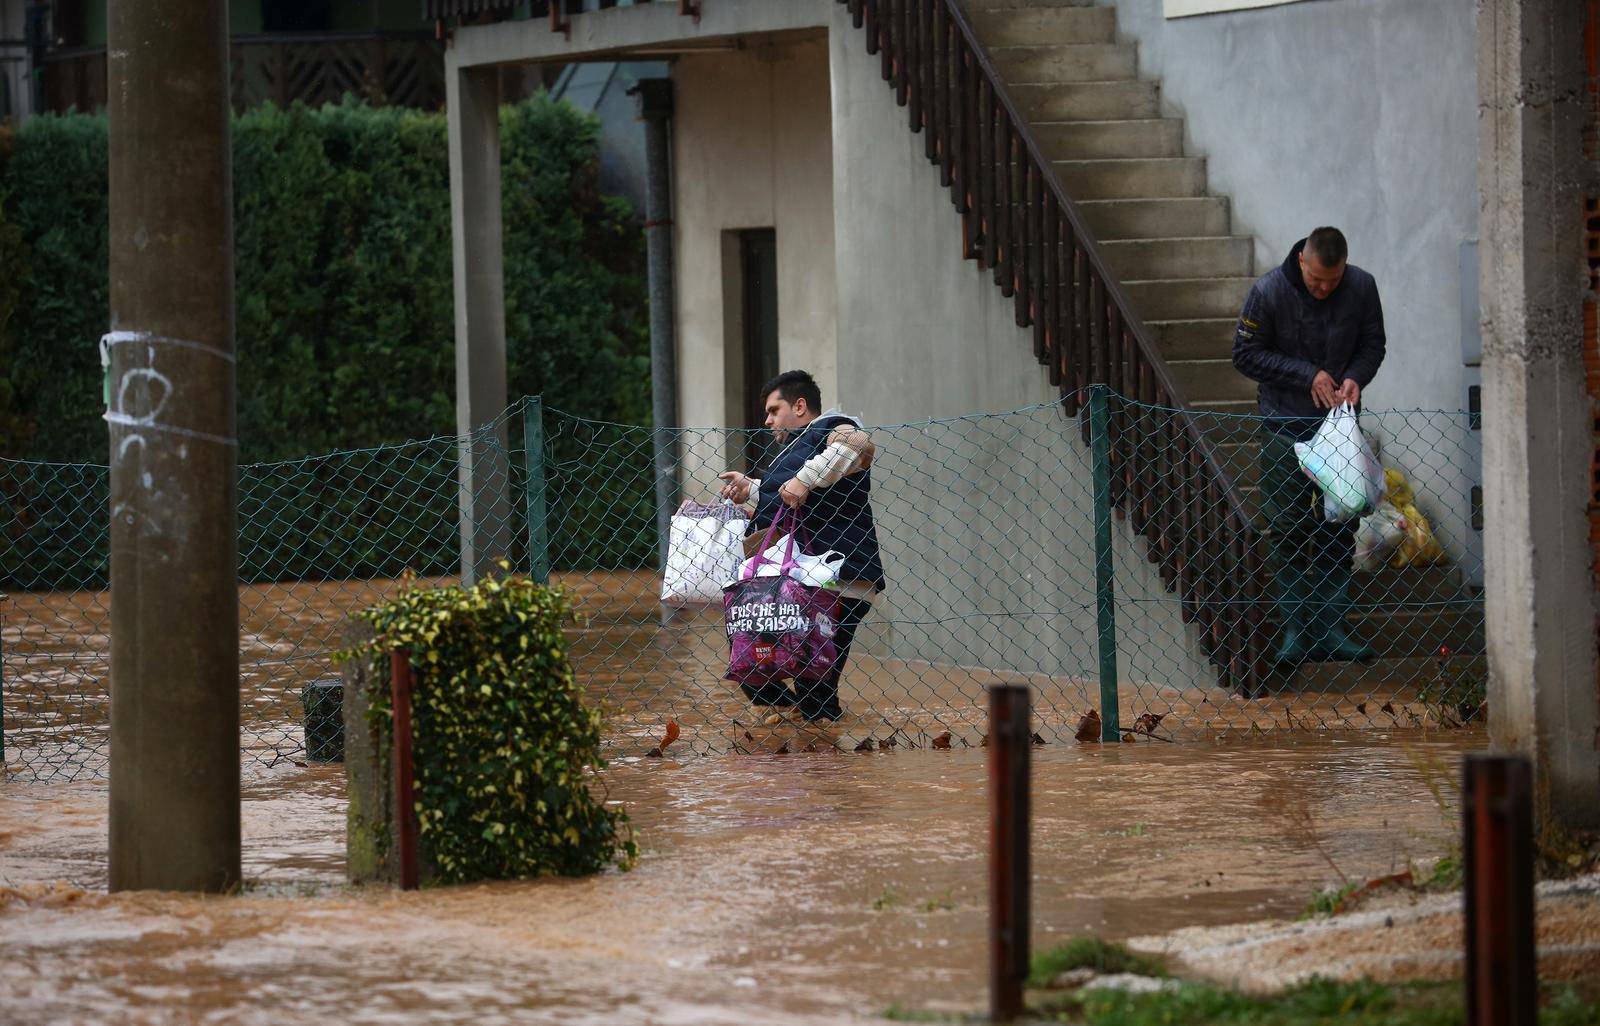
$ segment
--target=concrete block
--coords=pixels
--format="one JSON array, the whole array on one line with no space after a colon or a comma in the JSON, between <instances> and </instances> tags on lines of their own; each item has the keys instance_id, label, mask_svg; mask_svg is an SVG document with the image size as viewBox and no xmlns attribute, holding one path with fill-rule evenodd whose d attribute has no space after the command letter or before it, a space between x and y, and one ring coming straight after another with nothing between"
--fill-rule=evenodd
<instances>
[{"instance_id":1,"label":"concrete block","mask_svg":"<svg viewBox=\"0 0 1600 1026\"><path fill-rule=\"evenodd\" d=\"M1032 124L1032 130L1048 158L1055 160L1182 156L1183 124L1179 119L1142 118L1128 120L1042 122Z\"/></svg>"},{"instance_id":2,"label":"concrete block","mask_svg":"<svg viewBox=\"0 0 1600 1026\"><path fill-rule=\"evenodd\" d=\"M1197 157L1145 158L1122 160L1057 161L1055 166L1069 194L1076 200L1123 198L1200 196L1204 194L1206 186L1205 160Z\"/></svg>"},{"instance_id":3,"label":"concrete block","mask_svg":"<svg viewBox=\"0 0 1600 1026\"><path fill-rule=\"evenodd\" d=\"M1109 120L1151 118L1160 116L1159 83L1132 79L1048 84L1007 81L1006 89L1022 108L1022 113L1035 121L1080 120Z\"/></svg>"},{"instance_id":4,"label":"concrete block","mask_svg":"<svg viewBox=\"0 0 1600 1026\"><path fill-rule=\"evenodd\" d=\"M1066 44L1111 43L1115 40L1116 14L1115 9L1083 6L1000 8L975 13L972 24L987 47L1024 44Z\"/></svg>"},{"instance_id":5,"label":"concrete block","mask_svg":"<svg viewBox=\"0 0 1600 1026\"><path fill-rule=\"evenodd\" d=\"M1194 197L1084 201L1077 206L1100 242L1126 239L1200 237L1228 235L1230 228L1229 203L1225 197L1202 196Z\"/></svg>"},{"instance_id":6,"label":"concrete block","mask_svg":"<svg viewBox=\"0 0 1600 1026\"><path fill-rule=\"evenodd\" d=\"M1251 275L1254 244L1252 239L1233 237L1177 238L1102 242L1100 250L1110 263L1113 270L1124 280L1218 277L1242 277Z\"/></svg>"},{"instance_id":7,"label":"concrete block","mask_svg":"<svg viewBox=\"0 0 1600 1026\"><path fill-rule=\"evenodd\" d=\"M1253 279L1248 277L1219 277L1195 279L1128 280L1121 283L1142 319L1153 320L1236 317Z\"/></svg>"},{"instance_id":8,"label":"concrete block","mask_svg":"<svg viewBox=\"0 0 1600 1026\"><path fill-rule=\"evenodd\" d=\"M1227 317L1181 320L1146 320L1145 325L1161 349L1164 357L1169 360L1223 358L1230 357L1234 331L1237 323L1236 315Z\"/></svg>"},{"instance_id":9,"label":"concrete block","mask_svg":"<svg viewBox=\"0 0 1600 1026\"><path fill-rule=\"evenodd\" d=\"M1133 79L1137 72L1137 50L1132 44L1077 44L1067 45L993 47L990 52L1006 82L1047 83Z\"/></svg>"}]
</instances>

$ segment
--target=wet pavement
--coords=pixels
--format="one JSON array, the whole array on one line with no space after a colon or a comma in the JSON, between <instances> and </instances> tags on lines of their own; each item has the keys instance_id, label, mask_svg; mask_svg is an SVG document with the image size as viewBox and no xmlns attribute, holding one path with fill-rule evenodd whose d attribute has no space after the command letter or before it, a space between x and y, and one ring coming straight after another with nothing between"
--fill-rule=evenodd
<instances>
[{"instance_id":1,"label":"wet pavement","mask_svg":"<svg viewBox=\"0 0 1600 1026\"><path fill-rule=\"evenodd\" d=\"M0 1022L135 1022L814 1023L870 1020L890 1004L958 1011L985 1006L986 753L960 749L620 760L604 775L609 798L629 808L643 852L637 869L580 880L542 880L405 893L343 886L343 786L338 767L247 769L244 815L246 893L230 898L104 893L105 783L0 786L0 1003ZM1034 751L1034 947L1077 932L1120 937L1297 914L1317 886L1392 872L1442 853L1456 821L1449 785L1460 751L1482 735L1459 733L1432 738L1037 747Z\"/></svg>"}]
</instances>

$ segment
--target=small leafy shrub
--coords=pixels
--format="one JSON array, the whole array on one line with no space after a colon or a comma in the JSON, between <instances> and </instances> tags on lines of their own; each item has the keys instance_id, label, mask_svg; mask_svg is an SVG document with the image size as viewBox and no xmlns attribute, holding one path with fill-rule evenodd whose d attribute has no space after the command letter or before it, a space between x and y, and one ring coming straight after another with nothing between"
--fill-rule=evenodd
<instances>
[{"instance_id":1,"label":"small leafy shrub","mask_svg":"<svg viewBox=\"0 0 1600 1026\"><path fill-rule=\"evenodd\" d=\"M444 883L593 873L613 863L629 869L637 855L625 812L609 810L591 794L589 774L606 766L599 754L601 713L584 705L567 653L563 628L576 618L565 595L522 578L488 579L472 587L406 588L397 598L357 614L378 632L374 642L343 656L373 660L373 680L386 681L388 652L408 648L415 674L413 697L413 750L417 814L423 847ZM392 715L391 697L385 686L373 698L370 715L381 721Z\"/></svg>"},{"instance_id":2,"label":"small leafy shrub","mask_svg":"<svg viewBox=\"0 0 1600 1026\"><path fill-rule=\"evenodd\" d=\"M1028 985L1032 987L1048 987L1054 979L1062 973L1072 969L1089 968L1105 974L1128 973L1154 977L1165 977L1169 974L1164 964L1157 958L1134 953L1121 945L1091 936L1079 936L1032 956Z\"/></svg>"}]
</instances>

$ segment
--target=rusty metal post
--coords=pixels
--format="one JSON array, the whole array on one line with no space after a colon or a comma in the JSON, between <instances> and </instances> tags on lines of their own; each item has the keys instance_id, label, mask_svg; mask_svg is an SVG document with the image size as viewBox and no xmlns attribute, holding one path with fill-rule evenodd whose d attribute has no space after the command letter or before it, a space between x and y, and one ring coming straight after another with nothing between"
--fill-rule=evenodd
<instances>
[{"instance_id":1,"label":"rusty metal post","mask_svg":"<svg viewBox=\"0 0 1600 1026\"><path fill-rule=\"evenodd\" d=\"M1465 975L1467 1026L1537 1026L1537 981L1534 920L1533 841L1533 772L1528 759L1506 756L1470 755L1463 758L1463 844L1465 860L1464 900L1466 953Z\"/></svg>"},{"instance_id":2,"label":"rusty metal post","mask_svg":"<svg viewBox=\"0 0 1600 1026\"><path fill-rule=\"evenodd\" d=\"M394 809L399 857L399 877L401 890L412 890L419 886L418 832L414 806L413 762L411 708L414 678L411 667L409 650L398 649L391 652L391 692L393 711L393 752Z\"/></svg>"},{"instance_id":3,"label":"rusty metal post","mask_svg":"<svg viewBox=\"0 0 1600 1026\"><path fill-rule=\"evenodd\" d=\"M992 1022L1011 1022L1023 1012L1022 988L1029 971L1030 897L1030 854L1029 847L1031 730L1030 691L1025 685L1002 685L990 687L989 769L991 798L990 881L990 1005Z\"/></svg>"},{"instance_id":4,"label":"rusty metal post","mask_svg":"<svg viewBox=\"0 0 1600 1026\"><path fill-rule=\"evenodd\" d=\"M240 880L239 601L237 569L233 261L227 4L221 0L110 0L108 7L109 333L101 339L100 355L107 372L112 704L108 842L110 889L227 891Z\"/></svg>"}]
</instances>

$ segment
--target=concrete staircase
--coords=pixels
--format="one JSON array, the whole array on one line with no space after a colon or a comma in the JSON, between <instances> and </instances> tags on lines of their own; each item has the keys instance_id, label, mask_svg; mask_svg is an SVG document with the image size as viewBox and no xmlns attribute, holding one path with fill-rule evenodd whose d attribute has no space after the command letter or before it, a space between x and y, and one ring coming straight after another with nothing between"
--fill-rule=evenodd
<instances>
[{"instance_id":1,"label":"concrete staircase","mask_svg":"<svg viewBox=\"0 0 1600 1026\"><path fill-rule=\"evenodd\" d=\"M1117 39L1116 11L1087 0L964 0L969 18L1062 180L1194 409L1222 414L1255 414L1255 384L1232 367L1231 346L1236 318L1255 275L1253 238L1233 234L1229 198L1208 193L1205 157L1184 154L1182 120L1161 115L1160 83L1138 78L1137 44ZM1355 680L1417 680L1442 645L1459 654L1453 665L1473 669L1483 653L1482 612L1452 566L1357 576L1355 601L1366 608L1352 616L1355 633L1378 648L1381 658L1377 667L1306 668L1299 674L1301 686L1343 687ZM1206 426L1225 465L1253 508L1257 504L1255 424L1223 417Z\"/></svg>"}]
</instances>

